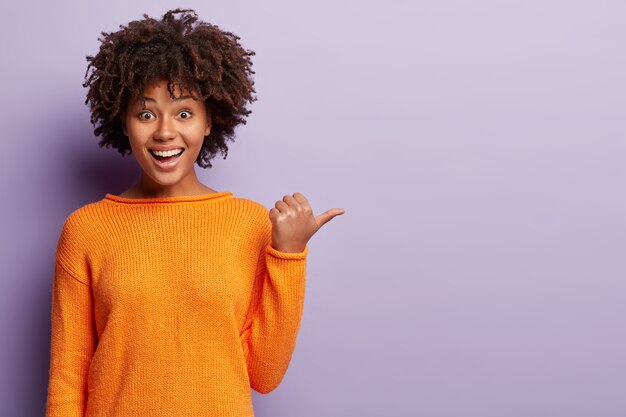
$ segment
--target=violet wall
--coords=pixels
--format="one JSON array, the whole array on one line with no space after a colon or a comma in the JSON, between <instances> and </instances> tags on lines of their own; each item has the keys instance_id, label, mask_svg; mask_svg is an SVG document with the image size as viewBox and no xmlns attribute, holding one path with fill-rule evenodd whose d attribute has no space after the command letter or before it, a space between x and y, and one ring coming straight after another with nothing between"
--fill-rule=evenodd
<instances>
[{"instance_id":1,"label":"violet wall","mask_svg":"<svg viewBox=\"0 0 626 417\"><path fill-rule=\"evenodd\" d=\"M243 46L254 50L257 96L247 125L241 127L225 161L218 157L210 171L197 168L204 184L271 206L284 195L299 191L306 195L317 213L336 206L347 211L327 224L311 239L304 318L296 351L282 385L269 395L254 394L257 416L594 417L626 416L626 263L626 193L626 60L624 51L626 3L619 1L427 1L203 2L37 0L4 4L4 21L0 28L2 99L2 274L0 280L0 416L43 416L48 382L50 299L55 245L63 221L74 208L128 188L139 175L132 159L97 146L84 98L85 55L96 53L100 31L110 31L147 13L154 18L177 6L193 7L202 19L240 35Z\"/></svg>"}]
</instances>

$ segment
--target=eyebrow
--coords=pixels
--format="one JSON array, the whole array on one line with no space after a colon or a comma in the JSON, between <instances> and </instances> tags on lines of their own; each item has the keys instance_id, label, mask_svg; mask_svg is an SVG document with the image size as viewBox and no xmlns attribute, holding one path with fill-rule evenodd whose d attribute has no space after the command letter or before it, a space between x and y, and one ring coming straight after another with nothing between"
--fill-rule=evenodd
<instances>
[{"instance_id":1,"label":"eyebrow","mask_svg":"<svg viewBox=\"0 0 626 417\"><path fill-rule=\"evenodd\" d=\"M193 99L194 97L188 95L186 96L181 97L177 98L174 98L174 101L180 101L185 100L191 98ZM142 99L146 101L149 101L156 102L157 100L151 97L143 96Z\"/></svg>"}]
</instances>

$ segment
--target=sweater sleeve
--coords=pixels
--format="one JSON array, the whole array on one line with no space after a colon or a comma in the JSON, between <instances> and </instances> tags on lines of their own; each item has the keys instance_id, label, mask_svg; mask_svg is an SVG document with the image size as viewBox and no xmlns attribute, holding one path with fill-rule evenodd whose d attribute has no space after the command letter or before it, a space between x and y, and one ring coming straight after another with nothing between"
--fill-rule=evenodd
<instances>
[{"instance_id":1,"label":"sweater sleeve","mask_svg":"<svg viewBox=\"0 0 626 417\"><path fill-rule=\"evenodd\" d=\"M246 358L251 387L261 394L269 393L280 384L286 372L294 351L303 313L305 288L307 246L302 252L292 253L278 251L266 240L261 255L254 285L251 320L248 326L241 335L242 345Z\"/></svg>"},{"instance_id":2,"label":"sweater sleeve","mask_svg":"<svg viewBox=\"0 0 626 417\"><path fill-rule=\"evenodd\" d=\"M70 272L70 267L65 265L70 256L77 253L71 249L73 245L66 223L58 244L52 288L51 341L49 378L46 409L46 417L75 417L84 416L87 400L87 376L97 341L93 311L93 301L90 280L76 272Z\"/></svg>"}]
</instances>

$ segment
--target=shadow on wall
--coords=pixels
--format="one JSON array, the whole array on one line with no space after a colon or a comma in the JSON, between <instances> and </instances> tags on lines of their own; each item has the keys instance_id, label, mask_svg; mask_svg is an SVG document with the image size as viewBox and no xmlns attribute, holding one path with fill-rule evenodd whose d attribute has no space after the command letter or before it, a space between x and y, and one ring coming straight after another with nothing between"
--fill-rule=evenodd
<instances>
[{"instance_id":1,"label":"shadow on wall","mask_svg":"<svg viewBox=\"0 0 626 417\"><path fill-rule=\"evenodd\" d=\"M111 147L107 148L97 145L101 138L95 136L91 128L68 132L64 139L66 143L76 144L78 146L68 147L74 152L68 152L60 148L56 151L62 167L59 177L62 183L57 186L57 192L64 201L71 202L72 207L78 207L88 202L97 201L104 197L105 193L117 194L123 192L139 179L140 169L132 154L123 155L116 149Z\"/></svg>"}]
</instances>

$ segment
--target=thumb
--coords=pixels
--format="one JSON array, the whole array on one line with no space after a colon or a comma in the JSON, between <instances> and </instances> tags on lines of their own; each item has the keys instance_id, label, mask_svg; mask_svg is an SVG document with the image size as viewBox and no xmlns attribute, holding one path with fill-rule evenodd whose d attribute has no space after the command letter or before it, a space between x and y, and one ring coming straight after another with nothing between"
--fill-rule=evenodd
<instances>
[{"instance_id":1,"label":"thumb","mask_svg":"<svg viewBox=\"0 0 626 417\"><path fill-rule=\"evenodd\" d=\"M345 210L341 208L333 208L317 216L316 215L316 220L320 228L322 226L335 217L335 216L344 214Z\"/></svg>"}]
</instances>

